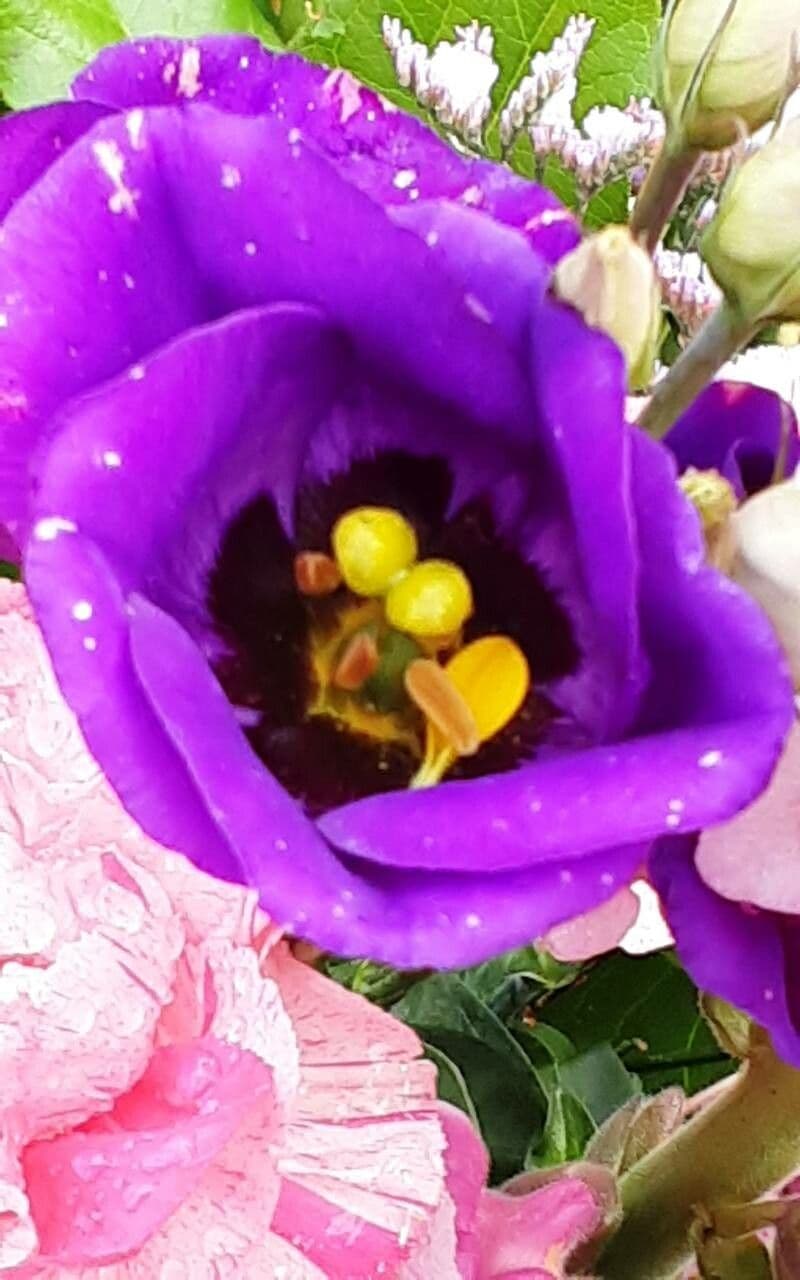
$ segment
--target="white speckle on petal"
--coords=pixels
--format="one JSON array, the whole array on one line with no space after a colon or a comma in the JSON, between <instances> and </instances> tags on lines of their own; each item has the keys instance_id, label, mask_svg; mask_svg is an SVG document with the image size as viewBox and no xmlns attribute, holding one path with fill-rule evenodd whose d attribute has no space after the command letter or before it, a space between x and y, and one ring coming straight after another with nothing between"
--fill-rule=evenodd
<instances>
[{"instance_id":1,"label":"white speckle on petal","mask_svg":"<svg viewBox=\"0 0 800 1280\"><path fill-rule=\"evenodd\" d=\"M473 912L466 915L464 919L465 927L469 929L475 929L480 927L482 923L482 918L478 914Z\"/></svg>"},{"instance_id":2,"label":"white speckle on petal","mask_svg":"<svg viewBox=\"0 0 800 1280\"><path fill-rule=\"evenodd\" d=\"M276 852L283 853L288 850L288 842L284 839L279 837L274 840L273 846Z\"/></svg>"},{"instance_id":3,"label":"white speckle on petal","mask_svg":"<svg viewBox=\"0 0 800 1280\"><path fill-rule=\"evenodd\" d=\"M573 874L571 870L567 869L562 869L559 874L560 881L565 885L573 882Z\"/></svg>"},{"instance_id":4,"label":"white speckle on petal","mask_svg":"<svg viewBox=\"0 0 800 1280\"><path fill-rule=\"evenodd\" d=\"M426 233L425 240L426 245L430 248L434 248L439 242L439 234L436 230L431 230Z\"/></svg>"},{"instance_id":5,"label":"white speckle on petal","mask_svg":"<svg viewBox=\"0 0 800 1280\"><path fill-rule=\"evenodd\" d=\"M124 181L125 159L115 140L100 140L92 144L93 152L102 171L109 180L113 188L112 193L108 200L108 207L111 212L117 214L124 213L133 219L137 217L136 203L139 193L128 187Z\"/></svg>"},{"instance_id":6,"label":"white speckle on petal","mask_svg":"<svg viewBox=\"0 0 800 1280\"><path fill-rule=\"evenodd\" d=\"M337 919L343 919L346 915L346 910L341 904L337 903L332 906L331 911L332 916Z\"/></svg>"},{"instance_id":7,"label":"white speckle on petal","mask_svg":"<svg viewBox=\"0 0 800 1280\"><path fill-rule=\"evenodd\" d=\"M763 998L768 1002L772 1002L775 998L775 993L773 989L768 987L764 989Z\"/></svg>"},{"instance_id":8,"label":"white speckle on petal","mask_svg":"<svg viewBox=\"0 0 800 1280\"><path fill-rule=\"evenodd\" d=\"M494 818L491 822L491 829L497 833L506 833L510 828L510 824L508 820L504 818Z\"/></svg>"},{"instance_id":9,"label":"white speckle on petal","mask_svg":"<svg viewBox=\"0 0 800 1280\"><path fill-rule=\"evenodd\" d=\"M293 145L299 143L302 139L302 132L298 127L294 127L289 130L287 135L289 143Z\"/></svg>"},{"instance_id":10,"label":"white speckle on petal","mask_svg":"<svg viewBox=\"0 0 800 1280\"><path fill-rule=\"evenodd\" d=\"M239 60L239 68L243 70L247 70L250 65L250 59L248 55L242 55Z\"/></svg>"},{"instance_id":11,"label":"white speckle on petal","mask_svg":"<svg viewBox=\"0 0 800 1280\"><path fill-rule=\"evenodd\" d=\"M33 531L33 535L38 541L47 542L54 541L61 533L77 533L77 525L71 520L56 516L42 518L36 522Z\"/></svg>"},{"instance_id":12,"label":"white speckle on petal","mask_svg":"<svg viewBox=\"0 0 800 1280\"><path fill-rule=\"evenodd\" d=\"M137 381L141 380L145 377L146 371L144 366L140 364L135 364L129 369L128 376L130 380Z\"/></svg>"},{"instance_id":13,"label":"white speckle on petal","mask_svg":"<svg viewBox=\"0 0 800 1280\"><path fill-rule=\"evenodd\" d=\"M669 800L668 807L670 811L677 813L682 813L685 808L685 802L678 798L673 798Z\"/></svg>"},{"instance_id":14,"label":"white speckle on petal","mask_svg":"<svg viewBox=\"0 0 800 1280\"><path fill-rule=\"evenodd\" d=\"M472 185L463 192L460 199L463 204L474 207L480 205L483 200L483 192L480 186Z\"/></svg>"},{"instance_id":15,"label":"white speckle on petal","mask_svg":"<svg viewBox=\"0 0 800 1280\"><path fill-rule=\"evenodd\" d=\"M532 814L540 812L542 808L542 801L539 799L533 799L529 804L529 810Z\"/></svg>"},{"instance_id":16,"label":"white speckle on petal","mask_svg":"<svg viewBox=\"0 0 800 1280\"><path fill-rule=\"evenodd\" d=\"M97 650L97 641L95 637L87 636L83 640L83 646L86 651L93 652Z\"/></svg>"},{"instance_id":17,"label":"white speckle on petal","mask_svg":"<svg viewBox=\"0 0 800 1280\"><path fill-rule=\"evenodd\" d=\"M88 621L93 615L93 605L87 600L79 600L74 603L71 612L73 618L78 621Z\"/></svg>"},{"instance_id":18,"label":"white speckle on petal","mask_svg":"<svg viewBox=\"0 0 800 1280\"><path fill-rule=\"evenodd\" d=\"M601 874L600 879L601 884L606 887L611 887L615 883L615 879L614 875L608 872L606 872Z\"/></svg>"},{"instance_id":19,"label":"white speckle on petal","mask_svg":"<svg viewBox=\"0 0 800 1280\"><path fill-rule=\"evenodd\" d=\"M110 469L115 469L121 467L122 463L122 458L119 452L115 450L105 450L102 455L101 459L104 466Z\"/></svg>"},{"instance_id":20,"label":"white speckle on petal","mask_svg":"<svg viewBox=\"0 0 800 1280\"><path fill-rule=\"evenodd\" d=\"M256 255L257 251L257 244L253 241L247 241L244 246L244 252L246 255L251 257Z\"/></svg>"},{"instance_id":21,"label":"white speckle on petal","mask_svg":"<svg viewBox=\"0 0 800 1280\"><path fill-rule=\"evenodd\" d=\"M393 185L400 190L404 190L412 186L416 180L417 176L417 172L413 169L401 169L396 172L393 181Z\"/></svg>"},{"instance_id":22,"label":"white speckle on petal","mask_svg":"<svg viewBox=\"0 0 800 1280\"><path fill-rule=\"evenodd\" d=\"M128 112L126 116L126 127L132 147L136 150L142 150L142 131L144 120L144 114L143 110L137 108Z\"/></svg>"},{"instance_id":23,"label":"white speckle on petal","mask_svg":"<svg viewBox=\"0 0 800 1280\"><path fill-rule=\"evenodd\" d=\"M122 277L124 285L127 289L132 290L135 288L135 280L133 276L128 272L124 272Z\"/></svg>"},{"instance_id":24,"label":"white speckle on petal","mask_svg":"<svg viewBox=\"0 0 800 1280\"><path fill-rule=\"evenodd\" d=\"M180 59L177 91L179 95L192 99L200 92L202 85L200 78L201 62L201 50L195 46L190 46L183 51Z\"/></svg>"},{"instance_id":25,"label":"white speckle on petal","mask_svg":"<svg viewBox=\"0 0 800 1280\"><path fill-rule=\"evenodd\" d=\"M9 322L7 313L0 313L0 329L3 329L7 327Z\"/></svg>"},{"instance_id":26,"label":"white speckle on petal","mask_svg":"<svg viewBox=\"0 0 800 1280\"><path fill-rule=\"evenodd\" d=\"M478 297L471 293L464 294L464 302L470 312L478 319L484 323L491 324L493 319L491 312L485 306Z\"/></svg>"},{"instance_id":27,"label":"white speckle on petal","mask_svg":"<svg viewBox=\"0 0 800 1280\"><path fill-rule=\"evenodd\" d=\"M669 813L666 818L666 826L671 829L674 829L679 827L681 823L681 816L677 813Z\"/></svg>"},{"instance_id":28,"label":"white speckle on petal","mask_svg":"<svg viewBox=\"0 0 800 1280\"><path fill-rule=\"evenodd\" d=\"M228 190L232 190L238 187L241 182L241 174L239 169L234 165L227 163L223 163L221 167L221 183L222 187Z\"/></svg>"},{"instance_id":29,"label":"white speckle on petal","mask_svg":"<svg viewBox=\"0 0 800 1280\"><path fill-rule=\"evenodd\" d=\"M170 61L165 64L162 74L162 79L165 85L169 86L175 77L177 69L176 64L172 61Z\"/></svg>"},{"instance_id":30,"label":"white speckle on petal","mask_svg":"<svg viewBox=\"0 0 800 1280\"><path fill-rule=\"evenodd\" d=\"M699 757L698 761L698 765L702 768L706 769L713 768L719 765L723 759L722 752L718 750L709 750Z\"/></svg>"}]
</instances>

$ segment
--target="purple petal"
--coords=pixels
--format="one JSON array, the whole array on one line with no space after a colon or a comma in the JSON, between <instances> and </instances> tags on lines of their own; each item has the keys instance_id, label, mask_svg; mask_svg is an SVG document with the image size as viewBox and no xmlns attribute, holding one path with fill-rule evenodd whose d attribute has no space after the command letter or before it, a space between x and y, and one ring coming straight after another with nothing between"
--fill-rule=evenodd
<instances>
[{"instance_id":1,"label":"purple petal","mask_svg":"<svg viewBox=\"0 0 800 1280\"><path fill-rule=\"evenodd\" d=\"M701 880L694 863L694 840L685 838L660 841L651 856L650 874L675 937L679 955L695 982L702 988L734 1004L770 1031L779 1054L790 1064L800 1067L800 1022L792 1017L790 985L796 988L800 975L793 949L785 949L780 917L720 898Z\"/></svg>"},{"instance_id":2,"label":"purple petal","mask_svg":"<svg viewBox=\"0 0 800 1280\"><path fill-rule=\"evenodd\" d=\"M241 312L215 324L186 333L112 383L72 402L53 424L54 442L45 455L38 478L37 513L65 515L98 545L124 584L139 587L143 582L198 632L204 631L207 586L225 526L255 495L271 492L288 526L291 522L294 493L308 438L329 408L342 356L341 344L319 314L298 304L279 305ZM165 405L178 411L169 431L164 429Z\"/></svg>"},{"instance_id":3,"label":"purple petal","mask_svg":"<svg viewBox=\"0 0 800 1280\"><path fill-rule=\"evenodd\" d=\"M383 211L341 180L328 162L273 120L231 117L202 106L189 113L159 110L134 123L114 120L98 125L16 205L6 222L1 291L14 297L0 351L0 401L6 420L0 466L0 516L22 518L28 495L20 481L45 419L69 396L115 373L182 330L239 308L287 298L322 306L376 365L415 382L487 423L517 430L525 416L527 391L521 374L495 327L475 315L463 287L441 273L426 246L390 222ZM58 241L53 240L51 211L55 201L62 212Z\"/></svg>"},{"instance_id":4,"label":"purple petal","mask_svg":"<svg viewBox=\"0 0 800 1280\"><path fill-rule=\"evenodd\" d=\"M109 777L129 812L140 820L153 837L171 848L190 849L198 866L226 879L239 879L238 869L181 759L167 739L140 691L129 649L127 600L101 552L68 521L54 517L39 524L26 552L26 576L39 623L47 641L58 680L78 719L91 750L101 761L110 760ZM114 762L122 753L125 769L116 769Z\"/></svg>"},{"instance_id":5,"label":"purple petal","mask_svg":"<svg viewBox=\"0 0 800 1280\"><path fill-rule=\"evenodd\" d=\"M157 39L107 48L72 86L76 96L120 108L209 102L219 109L247 115L271 115L289 127L297 128L328 156L347 180L381 203L406 205L417 200L444 198L473 206L522 231L543 258L553 263L577 244L580 234L576 221L548 191L516 176L508 168L461 156L423 123L395 108L344 71L330 71L292 55L273 55L250 38L217 36L194 41Z\"/></svg>"},{"instance_id":6,"label":"purple petal","mask_svg":"<svg viewBox=\"0 0 800 1280\"><path fill-rule=\"evenodd\" d=\"M754 493L772 483L777 463L785 447L784 474L789 477L800 463L800 439L795 415L791 407L772 392L749 385L732 382L718 382L707 388L671 430L664 442L675 455L680 472L691 466L701 469L717 469L730 481L739 497Z\"/></svg>"},{"instance_id":7,"label":"purple petal","mask_svg":"<svg viewBox=\"0 0 800 1280\"><path fill-rule=\"evenodd\" d=\"M9 114L0 118L0 154L3 158L3 165L0 171L0 223L4 219L12 205L60 156L72 143L109 112L102 106L88 102L72 103L53 104L23 112Z\"/></svg>"}]
</instances>

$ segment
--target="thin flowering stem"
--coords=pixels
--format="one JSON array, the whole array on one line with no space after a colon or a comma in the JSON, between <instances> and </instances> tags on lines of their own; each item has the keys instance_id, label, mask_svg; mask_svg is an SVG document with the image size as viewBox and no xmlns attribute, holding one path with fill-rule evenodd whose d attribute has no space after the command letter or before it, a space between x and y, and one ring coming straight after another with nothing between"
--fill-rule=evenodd
<instances>
[{"instance_id":1,"label":"thin flowering stem","mask_svg":"<svg viewBox=\"0 0 800 1280\"><path fill-rule=\"evenodd\" d=\"M760 325L743 316L727 302L723 302L672 367L666 377L657 385L649 402L639 419L639 425L654 438L662 438L725 364L754 338Z\"/></svg>"},{"instance_id":2,"label":"thin flowering stem","mask_svg":"<svg viewBox=\"0 0 800 1280\"><path fill-rule=\"evenodd\" d=\"M692 1256L690 1230L699 1210L722 1204L745 1204L781 1185L800 1164L800 1072L784 1064L765 1041L758 1045L734 1084L629 1172L621 1181L623 1223L604 1253L599 1270L604 1280L673 1280Z\"/></svg>"},{"instance_id":3,"label":"thin flowering stem","mask_svg":"<svg viewBox=\"0 0 800 1280\"><path fill-rule=\"evenodd\" d=\"M676 148L667 141L656 157L638 197L631 220L631 230L651 255L656 251L668 222L684 195L700 163L700 153L694 149Z\"/></svg>"}]
</instances>

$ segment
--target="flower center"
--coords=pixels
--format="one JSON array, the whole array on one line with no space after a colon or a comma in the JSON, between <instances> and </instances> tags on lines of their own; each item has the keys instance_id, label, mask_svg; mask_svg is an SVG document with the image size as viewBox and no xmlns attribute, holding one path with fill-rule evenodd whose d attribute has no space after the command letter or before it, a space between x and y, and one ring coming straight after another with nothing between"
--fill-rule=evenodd
<instances>
[{"instance_id":1,"label":"flower center","mask_svg":"<svg viewBox=\"0 0 800 1280\"><path fill-rule=\"evenodd\" d=\"M334 719L351 731L381 742L402 745L421 762L409 785L416 788L436 785L458 759L476 754L480 746L503 730L519 711L531 686L528 662L519 646L509 637L494 634L463 644L463 627L473 613L473 591L468 577L458 565L445 559L419 559L415 529L401 513L389 507L359 507L347 511L337 520L331 535L331 551L307 550L294 557L294 579L298 592L311 603L326 595L342 594L342 605L322 623L313 617L308 631L315 695L307 714Z\"/></svg>"}]
</instances>

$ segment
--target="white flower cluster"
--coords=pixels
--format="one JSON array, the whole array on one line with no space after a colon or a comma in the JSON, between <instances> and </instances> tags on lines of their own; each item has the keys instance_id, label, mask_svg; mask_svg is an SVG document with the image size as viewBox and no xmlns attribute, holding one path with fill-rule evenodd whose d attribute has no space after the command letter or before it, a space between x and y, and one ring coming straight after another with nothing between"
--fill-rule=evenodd
<instances>
[{"instance_id":1,"label":"white flower cluster","mask_svg":"<svg viewBox=\"0 0 800 1280\"><path fill-rule=\"evenodd\" d=\"M456 42L441 41L431 54L426 45L413 39L412 33L395 18L383 17L383 40L392 57L399 85L412 90L419 103L431 109L442 124L452 129L472 146L480 147L484 127L492 106L491 93L499 74L499 68L493 57L494 39L491 28L475 22L455 29Z\"/></svg>"},{"instance_id":2,"label":"white flower cluster","mask_svg":"<svg viewBox=\"0 0 800 1280\"><path fill-rule=\"evenodd\" d=\"M581 129L575 126L571 114L565 122L532 124L529 132L535 156L541 163L549 156L556 156L565 168L574 173L581 197L585 199L621 175L643 171L661 144L665 133L665 124L661 113L654 109L648 100L632 99L624 111L614 107L596 108L587 114Z\"/></svg>"},{"instance_id":3,"label":"white flower cluster","mask_svg":"<svg viewBox=\"0 0 800 1280\"><path fill-rule=\"evenodd\" d=\"M530 71L511 94L500 118L500 134L502 146L509 147L521 131L527 128L546 111L554 123L559 117L572 120L571 108L577 91L577 70L595 26L595 21L579 14L570 18L563 32L546 52L538 52L530 62Z\"/></svg>"},{"instance_id":4,"label":"white flower cluster","mask_svg":"<svg viewBox=\"0 0 800 1280\"><path fill-rule=\"evenodd\" d=\"M655 252L654 263L664 300L686 332L691 335L697 332L720 303L723 296L699 254L692 252L682 253L661 248Z\"/></svg>"}]
</instances>

